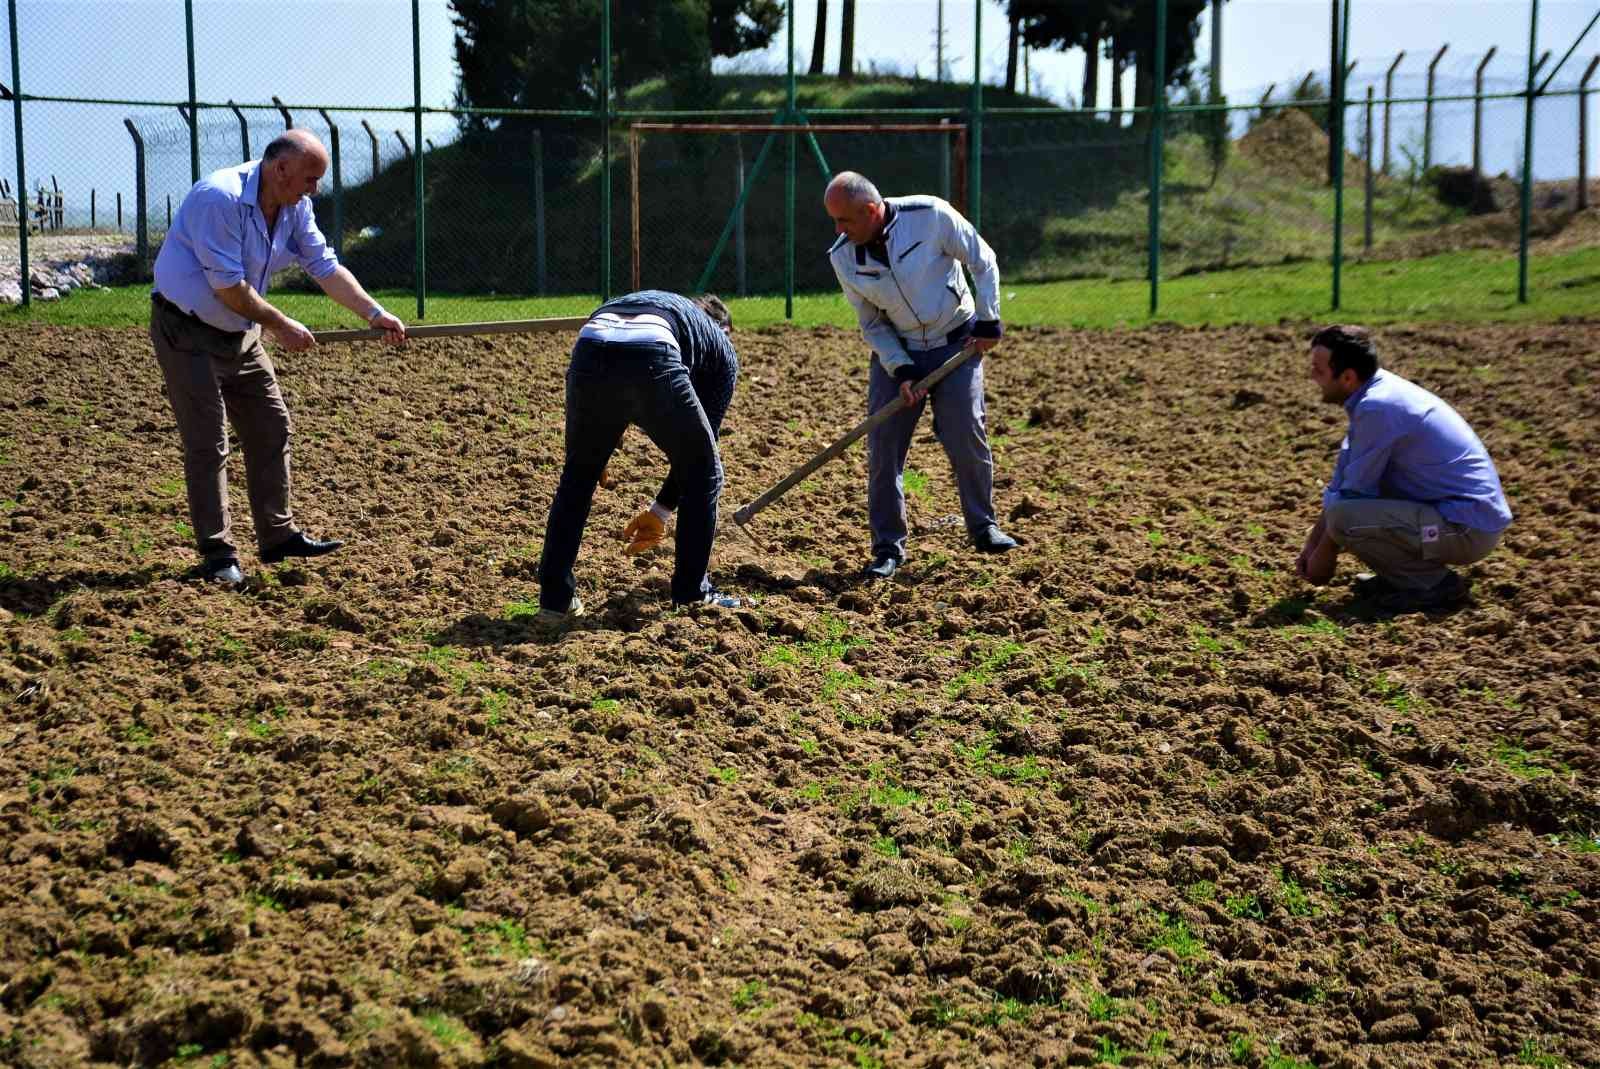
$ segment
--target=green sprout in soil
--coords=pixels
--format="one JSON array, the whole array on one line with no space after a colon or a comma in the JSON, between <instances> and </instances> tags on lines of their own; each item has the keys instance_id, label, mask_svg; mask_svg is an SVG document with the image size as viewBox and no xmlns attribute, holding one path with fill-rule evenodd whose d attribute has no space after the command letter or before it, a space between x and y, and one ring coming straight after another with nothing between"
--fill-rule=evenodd
<instances>
[{"instance_id":1,"label":"green sprout in soil","mask_svg":"<svg viewBox=\"0 0 1600 1069\"><path fill-rule=\"evenodd\" d=\"M1548 758L1544 750L1529 750L1501 738L1496 744L1490 755L1513 775L1522 779L1534 779L1570 771L1563 763Z\"/></svg>"},{"instance_id":2,"label":"green sprout in soil","mask_svg":"<svg viewBox=\"0 0 1600 1069\"><path fill-rule=\"evenodd\" d=\"M1292 917L1309 917L1315 914L1315 908L1306 892L1281 866L1277 873L1280 891L1285 909Z\"/></svg>"},{"instance_id":3,"label":"green sprout in soil","mask_svg":"<svg viewBox=\"0 0 1600 1069\"><path fill-rule=\"evenodd\" d=\"M466 1027L454 1018L442 1012L435 1011L424 1014L420 1019L421 1026L448 1048L459 1046L467 1042L472 1035Z\"/></svg>"}]
</instances>

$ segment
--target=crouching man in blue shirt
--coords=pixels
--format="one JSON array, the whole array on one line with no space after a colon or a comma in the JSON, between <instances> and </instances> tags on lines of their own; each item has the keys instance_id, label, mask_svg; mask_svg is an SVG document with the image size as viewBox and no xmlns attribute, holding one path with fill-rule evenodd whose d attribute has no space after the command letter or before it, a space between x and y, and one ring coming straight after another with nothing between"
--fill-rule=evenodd
<instances>
[{"instance_id":1,"label":"crouching man in blue shirt","mask_svg":"<svg viewBox=\"0 0 1600 1069\"><path fill-rule=\"evenodd\" d=\"M295 263L303 267L329 297L383 331L392 344L405 342L405 325L375 302L336 257L316 225L311 200L329 163L328 153L314 134L295 128L272 140L261 158L215 172L194 185L179 208L155 262L150 333L182 442L189 508L204 579L232 586L243 582L227 499L228 421L234 425L244 454L250 506L261 561L270 564L292 557L314 557L340 548L341 541L310 538L295 525L290 509L290 418L261 337L263 330L287 351L301 352L317 344L312 332L264 299L273 273Z\"/></svg>"},{"instance_id":2,"label":"crouching man in blue shirt","mask_svg":"<svg viewBox=\"0 0 1600 1069\"><path fill-rule=\"evenodd\" d=\"M1328 326L1312 338L1310 375L1326 402L1344 405L1349 417L1348 431L1323 497L1323 510L1295 564L1299 577L1318 586L1332 579L1340 550L1349 550L1376 574L1363 584L1385 610L1406 612L1448 607L1465 599L1469 584L1449 566L1465 566L1484 558L1498 544L1512 517L1495 467L1482 442L1452 406L1417 385L1380 368L1376 348L1369 332L1357 326Z\"/></svg>"}]
</instances>

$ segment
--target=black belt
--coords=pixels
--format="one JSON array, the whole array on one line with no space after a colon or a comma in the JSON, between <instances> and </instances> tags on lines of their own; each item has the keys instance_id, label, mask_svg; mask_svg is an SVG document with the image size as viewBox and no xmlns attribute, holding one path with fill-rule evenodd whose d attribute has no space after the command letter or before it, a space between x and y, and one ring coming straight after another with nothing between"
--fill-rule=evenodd
<instances>
[{"instance_id":1,"label":"black belt","mask_svg":"<svg viewBox=\"0 0 1600 1069\"><path fill-rule=\"evenodd\" d=\"M167 311L193 323L207 328L212 331L233 337L242 337L245 331L226 331L216 327L197 316L187 311L158 292L152 290L151 299L153 303Z\"/></svg>"}]
</instances>

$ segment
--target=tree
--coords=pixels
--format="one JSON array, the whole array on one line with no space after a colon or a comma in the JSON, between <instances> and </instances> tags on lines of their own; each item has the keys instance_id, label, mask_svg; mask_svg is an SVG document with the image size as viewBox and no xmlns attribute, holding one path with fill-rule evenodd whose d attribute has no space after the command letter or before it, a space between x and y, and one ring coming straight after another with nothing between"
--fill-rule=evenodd
<instances>
[{"instance_id":1,"label":"tree","mask_svg":"<svg viewBox=\"0 0 1600 1069\"><path fill-rule=\"evenodd\" d=\"M1093 108L1098 100L1098 62L1103 41L1117 6L1112 0L1011 0L1007 10L1015 25L1022 25L1021 42L1030 48L1083 49L1086 61L1082 95L1084 106Z\"/></svg>"},{"instance_id":2,"label":"tree","mask_svg":"<svg viewBox=\"0 0 1600 1069\"><path fill-rule=\"evenodd\" d=\"M817 10L812 51L808 73L814 76L823 74L826 43L826 32L827 0L817 0Z\"/></svg>"},{"instance_id":3,"label":"tree","mask_svg":"<svg viewBox=\"0 0 1600 1069\"><path fill-rule=\"evenodd\" d=\"M783 27L785 16L784 0L708 0L708 18L711 49L714 56L727 57L765 48Z\"/></svg>"},{"instance_id":4,"label":"tree","mask_svg":"<svg viewBox=\"0 0 1600 1069\"><path fill-rule=\"evenodd\" d=\"M462 107L589 108L599 103L601 0L448 0L456 33L454 48L458 74L456 101ZM662 75L687 99L697 99L709 89L711 56L734 54L768 44L782 23L782 0L641 0L612 8L612 47L615 85L631 84ZM484 130L498 124L494 118L468 114L460 121L465 130Z\"/></svg>"},{"instance_id":5,"label":"tree","mask_svg":"<svg viewBox=\"0 0 1600 1069\"><path fill-rule=\"evenodd\" d=\"M1136 70L1135 107L1148 107L1153 100L1156 0L1009 0L1008 13L1024 22L1023 38L1030 47L1083 48L1088 54L1083 97L1087 105L1098 96L1097 71L1090 79L1102 41L1110 41L1109 51L1116 74L1131 64ZM1166 69L1161 80L1162 87L1183 83L1195 59L1200 17L1209 0L1168 0ZM1120 80L1113 85L1113 106L1120 104Z\"/></svg>"},{"instance_id":6,"label":"tree","mask_svg":"<svg viewBox=\"0 0 1600 1069\"><path fill-rule=\"evenodd\" d=\"M853 76L853 55L855 26L856 0L842 0L841 25L841 43L838 73L841 79L850 80Z\"/></svg>"},{"instance_id":7,"label":"tree","mask_svg":"<svg viewBox=\"0 0 1600 1069\"><path fill-rule=\"evenodd\" d=\"M1136 71L1134 106L1147 108L1154 104L1158 81L1162 93L1169 86L1186 82L1196 57L1200 18L1209 0L1168 0L1165 68L1159 80L1154 76L1156 0L1133 0L1123 8L1124 17L1115 25L1114 49L1133 57Z\"/></svg>"},{"instance_id":8,"label":"tree","mask_svg":"<svg viewBox=\"0 0 1600 1069\"><path fill-rule=\"evenodd\" d=\"M1009 17L1009 29L1007 63L1004 88L1009 93L1015 93L1016 87L1020 30L1020 20L1016 14L1012 13Z\"/></svg>"}]
</instances>

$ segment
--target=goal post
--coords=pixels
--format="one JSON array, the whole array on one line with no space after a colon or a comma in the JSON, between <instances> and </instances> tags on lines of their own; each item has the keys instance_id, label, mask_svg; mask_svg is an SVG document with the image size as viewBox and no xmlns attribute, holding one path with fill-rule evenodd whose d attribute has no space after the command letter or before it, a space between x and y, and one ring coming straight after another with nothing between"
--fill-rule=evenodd
<instances>
[{"instance_id":1,"label":"goal post","mask_svg":"<svg viewBox=\"0 0 1600 1069\"><path fill-rule=\"evenodd\" d=\"M962 211L966 210L966 193L968 129L966 124L944 120L936 122L867 123L780 123L634 122L629 126L631 277L633 290L643 288L643 260L641 162L644 134L693 135L766 135L750 169L745 170L740 150L738 195L693 287L696 292L705 291L740 220L773 145L782 134L802 135L826 182L834 174L817 138L832 135L934 135L943 140L938 176L924 176L919 181L939 183L938 191Z\"/></svg>"}]
</instances>

